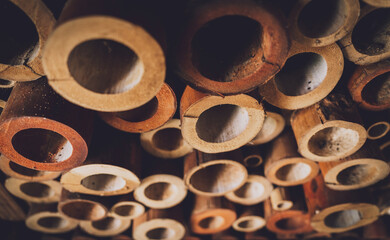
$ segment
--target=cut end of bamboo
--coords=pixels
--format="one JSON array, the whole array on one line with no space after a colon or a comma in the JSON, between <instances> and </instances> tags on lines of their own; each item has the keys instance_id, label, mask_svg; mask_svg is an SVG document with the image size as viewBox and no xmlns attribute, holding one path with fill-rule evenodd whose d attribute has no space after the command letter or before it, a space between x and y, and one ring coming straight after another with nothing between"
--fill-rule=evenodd
<instances>
[{"instance_id":1,"label":"cut end of bamboo","mask_svg":"<svg viewBox=\"0 0 390 240\"><path fill-rule=\"evenodd\" d=\"M262 156L258 155L247 155L243 160L243 164L248 168L255 168L259 166L263 163L263 159Z\"/></svg>"},{"instance_id":2,"label":"cut end of bamboo","mask_svg":"<svg viewBox=\"0 0 390 240\"><path fill-rule=\"evenodd\" d=\"M87 200L83 200L79 199L77 200L70 200L64 201L59 203L58 208L59 212L72 219L79 221L96 221L102 219L106 216L107 212L107 209L101 204L97 202Z\"/></svg>"},{"instance_id":3,"label":"cut end of bamboo","mask_svg":"<svg viewBox=\"0 0 390 240\"><path fill-rule=\"evenodd\" d=\"M239 218L234 222L232 226L234 230L241 232L254 232L263 228L266 224L266 223L265 219L259 216L245 216Z\"/></svg>"},{"instance_id":4,"label":"cut end of bamboo","mask_svg":"<svg viewBox=\"0 0 390 240\"><path fill-rule=\"evenodd\" d=\"M258 145L266 143L271 141L279 135L283 130L285 126L285 121L282 115L272 112L267 112L266 115L263 125L261 129L254 139L253 139L246 145Z\"/></svg>"},{"instance_id":5,"label":"cut end of bamboo","mask_svg":"<svg viewBox=\"0 0 390 240\"><path fill-rule=\"evenodd\" d=\"M142 215L145 211L145 207L141 204L137 202L133 201L122 201L117 203L110 209L111 214L117 218L130 219L134 219Z\"/></svg>"},{"instance_id":6,"label":"cut end of bamboo","mask_svg":"<svg viewBox=\"0 0 390 240\"><path fill-rule=\"evenodd\" d=\"M80 222L80 228L84 231L94 236L103 237L115 236L125 231L129 228L131 224L131 220L129 219L121 219L108 215L103 219L95 221L86 221Z\"/></svg>"},{"instance_id":7,"label":"cut end of bamboo","mask_svg":"<svg viewBox=\"0 0 390 240\"><path fill-rule=\"evenodd\" d=\"M2 79L0 79L0 89L5 88L10 88L14 87L14 86L16 82L14 81Z\"/></svg>"},{"instance_id":8,"label":"cut end of bamboo","mask_svg":"<svg viewBox=\"0 0 390 240\"><path fill-rule=\"evenodd\" d=\"M289 234L295 234L304 233L312 231L310 224L310 215L302 211L292 210L286 210L273 215L267 220L267 229L271 231L276 233Z\"/></svg>"},{"instance_id":9,"label":"cut end of bamboo","mask_svg":"<svg viewBox=\"0 0 390 240\"><path fill-rule=\"evenodd\" d=\"M193 214L190 220L191 224L191 228L194 233L201 234L212 234L220 232L225 230L232 226L233 223L236 219L236 214L233 210L229 209L216 208L214 209L209 209L201 213Z\"/></svg>"},{"instance_id":10,"label":"cut end of bamboo","mask_svg":"<svg viewBox=\"0 0 390 240\"><path fill-rule=\"evenodd\" d=\"M186 230L184 226L179 222L175 220L171 219L154 219L143 223L137 226L133 231L133 235L134 239L141 240L157 239L176 240L180 240L184 238Z\"/></svg>"},{"instance_id":11,"label":"cut end of bamboo","mask_svg":"<svg viewBox=\"0 0 390 240\"><path fill-rule=\"evenodd\" d=\"M18 197L24 200L29 202L40 203L47 203L58 202L60 199L62 188L61 184L57 181L51 180L47 181L35 182L31 182L27 180L23 180L14 178L8 178L5 182L5 186L9 192Z\"/></svg>"},{"instance_id":12,"label":"cut end of bamboo","mask_svg":"<svg viewBox=\"0 0 390 240\"><path fill-rule=\"evenodd\" d=\"M55 234L64 233L72 230L76 228L78 224L78 222L71 219L65 217L61 214L57 212L42 211L44 212L39 212L30 216L26 220L26 226L31 229L37 231L45 233Z\"/></svg>"},{"instance_id":13,"label":"cut end of bamboo","mask_svg":"<svg viewBox=\"0 0 390 240\"><path fill-rule=\"evenodd\" d=\"M390 126L389 122L383 121L379 122L377 122L368 127L367 132L367 138L373 140L379 139L385 136L390 130Z\"/></svg>"}]
</instances>

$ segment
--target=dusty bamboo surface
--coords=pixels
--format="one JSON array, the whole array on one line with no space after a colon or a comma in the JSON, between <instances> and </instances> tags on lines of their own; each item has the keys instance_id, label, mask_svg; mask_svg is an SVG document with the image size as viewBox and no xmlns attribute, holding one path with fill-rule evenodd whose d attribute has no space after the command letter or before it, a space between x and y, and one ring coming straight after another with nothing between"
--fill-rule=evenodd
<instances>
[{"instance_id":1,"label":"dusty bamboo surface","mask_svg":"<svg viewBox=\"0 0 390 240\"><path fill-rule=\"evenodd\" d=\"M46 44L43 59L43 64L45 72L53 89L66 99L80 106L102 112L112 112L125 111L141 106L151 100L159 91L163 84L166 70L164 53L162 47L164 36L159 20L152 13L148 18L145 14L150 12L145 10L141 3L132 1L84 0L73 0L67 2L62 12L57 25ZM96 82L96 78L104 79ZM106 29L111 29L108 35Z\"/></svg>"},{"instance_id":2,"label":"dusty bamboo surface","mask_svg":"<svg viewBox=\"0 0 390 240\"><path fill-rule=\"evenodd\" d=\"M290 192L289 188L283 187L277 187L271 192L270 197L271 206L273 210L279 211L283 211L288 210L292 208L294 204L292 200L292 196L290 196Z\"/></svg>"},{"instance_id":3,"label":"dusty bamboo surface","mask_svg":"<svg viewBox=\"0 0 390 240\"><path fill-rule=\"evenodd\" d=\"M81 229L91 235L99 237L106 237L115 236L127 230L131 225L131 220L129 219L121 219L114 216L112 216L109 212L105 218L100 220L94 221L83 221L79 224Z\"/></svg>"},{"instance_id":4,"label":"dusty bamboo surface","mask_svg":"<svg viewBox=\"0 0 390 240\"><path fill-rule=\"evenodd\" d=\"M246 146L248 147L243 147L240 149L242 153L243 157L242 164L248 169L253 169L257 168L262 165L263 161L264 149L258 146Z\"/></svg>"},{"instance_id":5,"label":"dusty bamboo surface","mask_svg":"<svg viewBox=\"0 0 390 240\"><path fill-rule=\"evenodd\" d=\"M114 204L110 210L110 214L115 217L117 218L124 219L134 219L142 215L145 211L145 207L141 204L133 199L134 198L130 198L128 199L123 199Z\"/></svg>"},{"instance_id":6,"label":"dusty bamboo surface","mask_svg":"<svg viewBox=\"0 0 390 240\"><path fill-rule=\"evenodd\" d=\"M274 112L266 111L266 114L265 119L263 125L261 129L255 137L251 141L246 144L249 146L258 145L267 143L271 141L279 135L283 130L285 126L285 121L283 117L283 116L278 113Z\"/></svg>"},{"instance_id":7,"label":"dusty bamboo surface","mask_svg":"<svg viewBox=\"0 0 390 240\"><path fill-rule=\"evenodd\" d=\"M307 108L295 111L291 117L291 124L298 146L298 150L301 155L308 159L316 161L334 161L350 155L357 151L366 142L367 134L365 129L361 124L361 119L353 102L348 98L340 94L331 94L320 102L313 105Z\"/></svg>"},{"instance_id":8,"label":"dusty bamboo surface","mask_svg":"<svg viewBox=\"0 0 390 240\"><path fill-rule=\"evenodd\" d=\"M237 214L237 220L232 224L232 228L237 231L240 232L254 232L259 230L263 228L266 224L263 211L264 209L262 204L258 204L256 205L250 206L240 207L236 210Z\"/></svg>"},{"instance_id":9,"label":"dusty bamboo surface","mask_svg":"<svg viewBox=\"0 0 390 240\"><path fill-rule=\"evenodd\" d=\"M291 110L304 108L314 104L327 96L334 88L338 82L343 72L344 66L344 58L339 46L335 43L328 46L320 47L311 47L307 45L303 45L294 41L288 55L288 58L284 67L274 78L265 84L259 87L260 96L264 96L266 101L275 106L283 109L287 109Z\"/></svg>"},{"instance_id":10,"label":"dusty bamboo surface","mask_svg":"<svg viewBox=\"0 0 390 240\"><path fill-rule=\"evenodd\" d=\"M4 184L0 184L0 219L10 221L20 221L25 220L26 216L26 212L20 203L17 202L6 189L3 185Z\"/></svg>"},{"instance_id":11,"label":"dusty bamboo surface","mask_svg":"<svg viewBox=\"0 0 390 240\"><path fill-rule=\"evenodd\" d=\"M7 106L3 111L0 118L0 151L8 158L12 161L27 168L44 171L63 171L74 167L80 164L85 160L88 151L87 144L92 128L92 113L68 102L63 99L53 91L47 83L46 79L42 78L35 81L16 84L7 102Z\"/></svg>"},{"instance_id":12,"label":"dusty bamboo surface","mask_svg":"<svg viewBox=\"0 0 390 240\"><path fill-rule=\"evenodd\" d=\"M35 80L45 75L42 65L42 51L47 39L53 28L56 22L51 12L41 0L33 0L29 1L17 0L11 0L1 2L2 16L2 21L13 23L11 24L5 24L3 30L3 37L1 41L0 72L0 79L16 81L28 81Z\"/></svg>"},{"instance_id":13,"label":"dusty bamboo surface","mask_svg":"<svg viewBox=\"0 0 390 240\"><path fill-rule=\"evenodd\" d=\"M265 176L273 183L280 186L291 186L303 184L316 176L319 170L317 163L305 158L301 157L297 151L297 147L293 133L290 129L287 129L276 138L271 144L268 154L265 159L264 168Z\"/></svg>"},{"instance_id":14,"label":"dusty bamboo surface","mask_svg":"<svg viewBox=\"0 0 390 240\"><path fill-rule=\"evenodd\" d=\"M384 0L364 0L362 1L370 5L378 7L390 7L390 3L388 1Z\"/></svg>"},{"instance_id":15,"label":"dusty bamboo surface","mask_svg":"<svg viewBox=\"0 0 390 240\"><path fill-rule=\"evenodd\" d=\"M136 133L147 132L158 128L162 126L170 120L173 116L175 112L177 107L177 103L176 96L174 92L167 83L164 83L162 87L155 97L143 105L131 110L120 112L102 112L98 115L107 123L113 127L118 129L122 131Z\"/></svg>"}]
</instances>

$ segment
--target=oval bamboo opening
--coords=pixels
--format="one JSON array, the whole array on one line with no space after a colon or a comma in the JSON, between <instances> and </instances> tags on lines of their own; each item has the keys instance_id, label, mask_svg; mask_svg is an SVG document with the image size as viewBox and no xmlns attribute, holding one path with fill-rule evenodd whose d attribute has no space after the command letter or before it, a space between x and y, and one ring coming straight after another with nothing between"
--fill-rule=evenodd
<instances>
[{"instance_id":1,"label":"oval bamboo opening","mask_svg":"<svg viewBox=\"0 0 390 240\"><path fill-rule=\"evenodd\" d=\"M243 229L245 230L258 229L262 227L263 227L265 222L261 220L257 217L253 217L255 218L247 219L240 221L238 219L239 223L237 225L238 227Z\"/></svg>"},{"instance_id":2,"label":"oval bamboo opening","mask_svg":"<svg viewBox=\"0 0 390 240\"><path fill-rule=\"evenodd\" d=\"M385 105L390 103L390 72L386 72L386 73L380 75L371 80L367 85L365 85L362 91L362 97L364 101L370 104L375 105Z\"/></svg>"},{"instance_id":3,"label":"oval bamboo opening","mask_svg":"<svg viewBox=\"0 0 390 240\"><path fill-rule=\"evenodd\" d=\"M117 94L125 92L132 88L139 83L144 72L144 66L141 60L133 50L118 42L106 39L96 39L83 42L76 46L70 53L68 59L68 69L75 81L85 88L96 93L107 94Z\"/></svg>"},{"instance_id":4,"label":"oval bamboo opening","mask_svg":"<svg viewBox=\"0 0 390 240\"><path fill-rule=\"evenodd\" d=\"M231 82L248 76L254 73L258 70L261 61L262 53L261 45L262 41L262 27L258 22L245 16L231 15L217 18L204 24L196 33L193 38L191 43L192 51L192 63L203 76L215 81L222 82Z\"/></svg>"},{"instance_id":5,"label":"oval bamboo opening","mask_svg":"<svg viewBox=\"0 0 390 240\"><path fill-rule=\"evenodd\" d=\"M279 220L275 223L276 227L282 230L291 231L297 230L302 228L306 227L305 218L299 217L290 217L286 218L283 218Z\"/></svg>"},{"instance_id":6,"label":"oval bamboo opening","mask_svg":"<svg viewBox=\"0 0 390 240\"><path fill-rule=\"evenodd\" d=\"M121 189L125 187L126 185L126 181L121 177L116 176L111 174L96 174L83 178L81 181L81 185L82 185L88 189L96 191L116 191Z\"/></svg>"},{"instance_id":7,"label":"oval bamboo opening","mask_svg":"<svg viewBox=\"0 0 390 240\"><path fill-rule=\"evenodd\" d=\"M32 169L27 168L15 163L11 161L9 161L9 165L10 169L19 174L26 176L32 177L36 177L44 175L44 173L43 171L39 171Z\"/></svg>"},{"instance_id":8,"label":"oval bamboo opening","mask_svg":"<svg viewBox=\"0 0 390 240\"><path fill-rule=\"evenodd\" d=\"M257 167L262 164L263 160L261 156L259 156L253 155L248 157L243 160L246 167L253 168Z\"/></svg>"},{"instance_id":9,"label":"oval bamboo opening","mask_svg":"<svg viewBox=\"0 0 390 240\"><path fill-rule=\"evenodd\" d=\"M204 229L217 229L221 227L222 227L225 222L225 220L223 217L219 216L211 216L213 217L208 217L203 219L200 221L199 222L199 226Z\"/></svg>"},{"instance_id":10,"label":"oval bamboo opening","mask_svg":"<svg viewBox=\"0 0 390 240\"><path fill-rule=\"evenodd\" d=\"M390 128L390 124L387 122L377 122L369 127L367 130L368 138L371 139L378 139L384 136L389 132Z\"/></svg>"},{"instance_id":11,"label":"oval bamboo opening","mask_svg":"<svg viewBox=\"0 0 390 240\"><path fill-rule=\"evenodd\" d=\"M292 206L293 205L291 201L287 200L282 200L276 204L276 210L281 211L290 209Z\"/></svg>"},{"instance_id":12,"label":"oval bamboo opening","mask_svg":"<svg viewBox=\"0 0 390 240\"><path fill-rule=\"evenodd\" d=\"M144 212L144 207L140 204L136 203L132 204L129 203L124 205L116 206L113 207L113 212L118 215L122 217L129 217L138 216Z\"/></svg>"},{"instance_id":13,"label":"oval bamboo opening","mask_svg":"<svg viewBox=\"0 0 390 240\"><path fill-rule=\"evenodd\" d=\"M159 182L151 184L147 187L146 186L144 193L147 198L157 201L163 201L172 197L176 195L178 190L176 186L174 184L167 182Z\"/></svg>"},{"instance_id":14,"label":"oval bamboo opening","mask_svg":"<svg viewBox=\"0 0 390 240\"><path fill-rule=\"evenodd\" d=\"M63 204L62 205L60 209L65 215L71 218L76 219L82 221L94 221L102 219L106 214L106 209L99 204L97 203L86 201L70 201Z\"/></svg>"},{"instance_id":15,"label":"oval bamboo opening","mask_svg":"<svg viewBox=\"0 0 390 240\"><path fill-rule=\"evenodd\" d=\"M183 144L183 138L181 132L181 130L177 128L164 128L160 130L159 130L153 135L152 140L153 143L157 148L168 151L172 151L177 149L181 147Z\"/></svg>"},{"instance_id":16,"label":"oval bamboo opening","mask_svg":"<svg viewBox=\"0 0 390 240\"><path fill-rule=\"evenodd\" d=\"M41 227L52 229L60 229L64 228L69 225L69 221L61 217L49 216L48 217L44 217L40 218L37 222Z\"/></svg>"},{"instance_id":17,"label":"oval bamboo opening","mask_svg":"<svg viewBox=\"0 0 390 240\"><path fill-rule=\"evenodd\" d=\"M359 211L355 209L351 209L349 210L343 210L335 212L332 213L327 216L324 220L325 225L331 228L347 228L357 224L357 223L361 221L361 215Z\"/></svg>"},{"instance_id":18,"label":"oval bamboo opening","mask_svg":"<svg viewBox=\"0 0 390 240\"><path fill-rule=\"evenodd\" d=\"M10 85L14 85L15 83L15 81L6 80L4 79L0 79L0 88L4 88L11 87Z\"/></svg>"},{"instance_id":19,"label":"oval bamboo opening","mask_svg":"<svg viewBox=\"0 0 390 240\"><path fill-rule=\"evenodd\" d=\"M149 230L146 234L146 236L150 239L169 239L175 236L175 232L173 229L162 227L158 228L157 228Z\"/></svg>"},{"instance_id":20,"label":"oval bamboo opening","mask_svg":"<svg viewBox=\"0 0 390 240\"><path fill-rule=\"evenodd\" d=\"M237 197L249 199L255 198L259 198L260 197L264 194L265 190L264 186L260 183L259 182L249 181L251 182L246 182L243 186L238 189L239 190L234 191L234 193Z\"/></svg>"},{"instance_id":21,"label":"oval bamboo opening","mask_svg":"<svg viewBox=\"0 0 390 240\"><path fill-rule=\"evenodd\" d=\"M378 170L375 166L371 166L367 164L360 164L352 166L351 166L342 170L342 171L338 173L337 178L337 180L340 184L345 185L354 185L363 184L368 182L374 179L378 174Z\"/></svg>"},{"instance_id":22,"label":"oval bamboo opening","mask_svg":"<svg viewBox=\"0 0 390 240\"><path fill-rule=\"evenodd\" d=\"M157 111L159 102L158 101L156 97L153 97L152 100L141 106L127 111L119 112L115 113L115 116L129 122L141 122L146 120L154 116Z\"/></svg>"},{"instance_id":23,"label":"oval bamboo opening","mask_svg":"<svg viewBox=\"0 0 390 240\"><path fill-rule=\"evenodd\" d=\"M305 163L300 162L296 163L286 164L277 170L275 175L278 179L282 181L293 182L302 180L308 177L312 171L311 167L307 164Z\"/></svg>"},{"instance_id":24,"label":"oval bamboo opening","mask_svg":"<svg viewBox=\"0 0 390 240\"><path fill-rule=\"evenodd\" d=\"M122 224L121 220L111 217L104 218L104 219L92 222L92 226L97 229L102 231L115 230L119 228Z\"/></svg>"},{"instance_id":25,"label":"oval bamboo opening","mask_svg":"<svg viewBox=\"0 0 390 240\"><path fill-rule=\"evenodd\" d=\"M55 193L53 189L49 186L45 184L38 182L27 182L20 185L20 189L23 193L32 197L41 198L46 198L54 195Z\"/></svg>"}]
</instances>

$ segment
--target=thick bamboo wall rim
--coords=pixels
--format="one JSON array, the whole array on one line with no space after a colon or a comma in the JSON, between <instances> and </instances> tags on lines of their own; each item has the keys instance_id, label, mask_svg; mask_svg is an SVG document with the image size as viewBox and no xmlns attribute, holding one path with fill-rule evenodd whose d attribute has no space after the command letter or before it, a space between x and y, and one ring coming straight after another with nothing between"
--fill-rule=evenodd
<instances>
[{"instance_id":1,"label":"thick bamboo wall rim","mask_svg":"<svg viewBox=\"0 0 390 240\"><path fill-rule=\"evenodd\" d=\"M372 140L376 140L381 138L385 136L390 130L390 123L385 121L380 121L373 124L367 128L367 138Z\"/></svg>"},{"instance_id":2,"label":"thick bamboo wall rim","mask_svg":"<svg viewBox=\"0 0 390 240\"><path fill-rule=\"evenodd\" d=\"M116 218L117 217L110 215L112 214L106 214L108 215L104 218L100 220L94 221L84 221L79 224L81 229L87 233L94 236L101 237L106 237L115 236L127 230L131 225L131 221L130 219L126 219Z\"/></svg>"},{"instance_id":3,"label":"thick bamboo wall rim","mask_svg":"<svg viewBox=\"0 0 390 240\"><path fill-rule=\"evenodd\" d=\"M288 195L288 191L286 191L286 188L277 187L271 192L270 197L271 206L273 210L279 211L283 211L291 209L293 207L293 203L289 197Z\"/></svg>"},{"instance_id":4,"label":"thick bamboo wall rim","mask_svg":"<svg viewBox=\"0 0 390 240\"><path fill-rule=\"evenodd\" d=\"M259 216L254 215L252 216L246 216L237 218L237 220L232 224L232 228L237 231L242 232L253 232L259 230L265 226L267 224L266 223L265 219Z\"/></svg>"},{"instance_id":5,"label":"thick bamboo wall rim","mask_svg":"<svg viewBox=\"0 0 390 240\"><path fill-rule=\"evenodd\" d=\"M266 114L265 119L263 125L261 129L256 136L252 140L247 143L248 146L257 145L263 144L271 141L280 134L283 130L285 126L285 121L283 117L279 113L266 111Z\"/></svg>"},{"instance_id":6,"label":"thick bamboo wall rim","mask_svg":"<svg viewBox=\"0 0 390 240\"><path fill-rule=\"evenodd\" d=\"M133 201L122 201L113 205L110 211L111 215L117 218L126 219L134 219L142 215L145 211L145 207L141 204L139 202Z\"/></svg>"},{"instance_id":7,"label":"thick bamboo wall rim","mask_svg":"<svg viewBox=\"0 0 390 240\"><path fill-rule=\"evenodd\" d=\"M41 232L53 234L64 233L73 230L77 227L78 223L77 221L68 218L58 212L42 211L29 216L27 218L25 222L27 227L33 230Z\"/></svg>"},{"instance_id":8,"label":"thick bamboo wall rim","mask_svg":"<svg viewBox=\"0 0 390 240\"><path fill-rule=\"evenodd\" d=\"M136 227L133 231L133 237L138 240L148 240L150 239L150 235L152 231L157 231L163 228L166 232L166 240L179 240L183 239L184 236L186 231L184 226L179 222L173 219L161 218L156 218L158 219L154 219L144 222Z\"/></svg>"}]
</instances>

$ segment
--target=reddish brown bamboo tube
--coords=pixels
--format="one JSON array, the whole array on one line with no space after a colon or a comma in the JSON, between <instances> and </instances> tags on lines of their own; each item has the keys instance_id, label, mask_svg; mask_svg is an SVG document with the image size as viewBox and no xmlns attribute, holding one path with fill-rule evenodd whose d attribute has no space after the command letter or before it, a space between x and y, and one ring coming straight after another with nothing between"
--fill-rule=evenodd
<instances>
[{"instance_id":1,"label":"reddish brown bamboo tube","mask_svg":"<svg viewBox=\"0 0 390 240\"><path fill-rule=\"evenodd\" d=\"M388 234L387 227L383 219L379 218L378 220L370 224L365 226L363 229L363 239L388 239L389 235Z\"/></svg>"},{"instance_id":2,"label":"reddish brown bamboo tube","mask_svg":"<svg viewBox=\"0 0 390 240\"><path fill-rule=\"evenodd\" d=\"M271 141L280 134L283 130L285 126L285 121L283 117L279 113L267 111L263 125L261 129L257 134L247 145L258 145L266 143Z\"/></svg>"},{"instance_id":3,"label":"reddish brown bamboo tube","mask_svg":"<svg viewBox=\"0 0 390 240\"><path fill-rule=\"evenodd\" d=\"M290 129L287 129L273 141L265 161L264 170L265 176L274 184L282 186L291 186L303 184L316 176L319 170L317 163L301 157L297 151L297 147L293 133Z\"/></svg>"},{"instance_id":4,"label":"reddish brown bamboo tube","mask_svg":"<svg viewBox=\"0 0 390 240\"><path fill-rule=\"evenodd\" d=\"M194 206L191 213L190 222L190 226L193 233L200 234L213 234L224 231L230 227L236 219L237 217L233 204L229 202L225 199L221 197L208 197L196 195L194 197Z\"/></svg>"},{"instance_id":5,"label":"reddish brown bamboo tube","mask_svg":"<svg viewBox=\"0 0 390 240\"><path fill-rule=\"evenodd\" d=\"M248 169L255 169L259 167L263 162L263 159L264 149L258 146L246 146L248 147L243 147L240 149L242 153L243 157L242 164Z\"/></svg>"},{"instance_id":6,"label":"reddish brown bamboo tube","mask_svg":"<svg viewBox=\"0 0 390 240\"><path fill-rule=\"evenodd\" d=\"M72 0L67 2L62 12L57 25L46 44L43 59L44 68L53 89L69 101L89 109L104 112L118 112L136 108L148 102L158 93L162 86L165 78L165 57L161 46L162 42L162 33L155 16L145 17L151 11L145 11L139 2L99 0ZM96 77L102 80L96 82ZM111 30L107 34L107 29Z\"/></svg>"},{"instance_id":7,"label":"reddish brown bamboo tube","mask_svg":"<svg viewBox=\"0 0 390 240\"><path fill-rule=\"evenodd\" d=\"M390 17L389 19L390 9L388 8L378 8L367 5L361 8L359 19L353 30L342 39L339 42L343 51L344 57L358 65L365 65L375 63L387 59L390 55L390 50L389 37L387 34L389 27Z\"/></svg>"},{"instance_id":8,"label":"reddish brown bamboo tube","mask_svg":"<svg viewBox=\"0 0 390 240\"><path fill-rule=\"evenodd\" d=\"M46 41L54 26L56 21L51 12L41 0L33 0L29 1L17 0L11 0L1 2L1 11L2 21L8 21L13 23L4 25L0 50L1 54L0 59L0 78L3 79L17 81L29 81L37 79L44 75L42 64L42 49Z\"/></svg>"},{"instance_id":9,"label":"reddish brown bamboo tube","mask_svg":"<svg viewBox=\"0 0 390 240\"><path fill-rule=\"evenodd\" d=\"M259 230L263 228L266 224L266 222L264 218L263 208L263 204L257 204L259 205L247 206L238 208L237 213L237 220L232 224L232 228L237 231L240 232L254 232Z\"/></svg>"},{"instance_id":10,"label":"reddish brown bamboo tube","mask_svg":"<svg viewBox=\"0 0 390 240\"><path fill-rule=\"evenodd\" d=\"M158 128L162 126L170 120L173 116L176 110L177 105L176 96L174 92L168 84L164 83L162 87L155 97L143 105L139 107L127 111L119 112L108 112L99 114L102 119L107 123L113 127L126 132L139 133L143 132L147 132Z\"/></svg>"},{"instance_id":11,"label":"reddish brown bamboo tube","mask_svg":"<svg viewBox=\"0 0 390 240\"><path fill-rule=\"evenodd\" d=\"M12 161L27 168L44 171L63 171L74 167L82 163L85 159L87 155L87 144L92 128L92 117L91 112L71 104L63 99L53 91L47 83L46 79L42 78L36 81L16 84L7 102L7 106L2 113L0 119L0 151L8 158Z\"/></svg>"},{"instance_id":12,"label":"reddish brown bamboo tube","mask_svg":"<svg viewBox=\"0 0 390 240\"><path fill-rule=\"evenodd\" d=\"M185 140L196 149L204 152L211 153L231 151L244 145L254 138L261 128L264 121L264 111L262 105L255 99L247 95L242 94L231 96L214 96L205 94L197 91L187 86L181 98L180 108L182 135Z\"/></svg>"},{"instance_id":13,"label":"reddish brown bamboo tube","mask_svg":"<svg viewBox=\"0 0 390 240\"><path fill-rule=\"evenodd\" d=\"M344 59L341 51L337 44L332 44L328 46L320 47L310 47L306 45L302 45L297 42L293 42L285 65L277 75L271 80L265 84L259 87L260 95L265 97L265 100L271 104L280 108L293 110L310 106L324 98L332 91L338 82L343 72L344 64Z\"/></svg>"},{"instance_id":14,"label":"reddish brown bamboo tube","mask_svg":"<svg viewBox=\"0 0 390 240\"><path fill-rule=\"evenodd\" d=\"M307 108L296 111L291 118L291 124L298 146L298 150L305 158L316 161L334 161L350 155L357 151L363 145L366 140L366 131L361 124L361 120L356 107L350 99L340 94L331 94L320 102L313 105Z\"/></svg>"},{"instance_id":15,"label":"reddish brown bamboo tube","mask_svg":"<svg viewBox=\"0 0 390 240\"><path fill-rule=\"evenodd\" d=\"M390 3L386 0L364 0L362 1L372 6L378 7L382 7L382 8L386 7L390 7Z\"/></svg>"},{"instance_id":16,"label":"reddish brown bamboo tube","mask_svg":"<svg viewBox=\"0 0 390 240\"><path fill-rule=\"evenodd\" d=\"M354 101L358 103L360 107L364 108L369 110L376 111L382 110L390 108L390 97L388 93L390 90L390 60L385 60L385 61L365 66L358 66L348 83L348 88L351 95Z\"/></svg>"},{"instance_id":17,"label":"reddish brown bamboo tube","mask_svg":"<svg viewBox=\"0 0 390 240\"><path fill-rule=\"evenodd\" d=\"M109 213L106 217L100 220L94 221L86 221L80 222L80 228L84 231L91 235L99 237L108 237L117 235L125 231L129 228L131 224L131 220L129 219L121 219L114 216L113 216Z\"/></svg>"}]
</instances>

